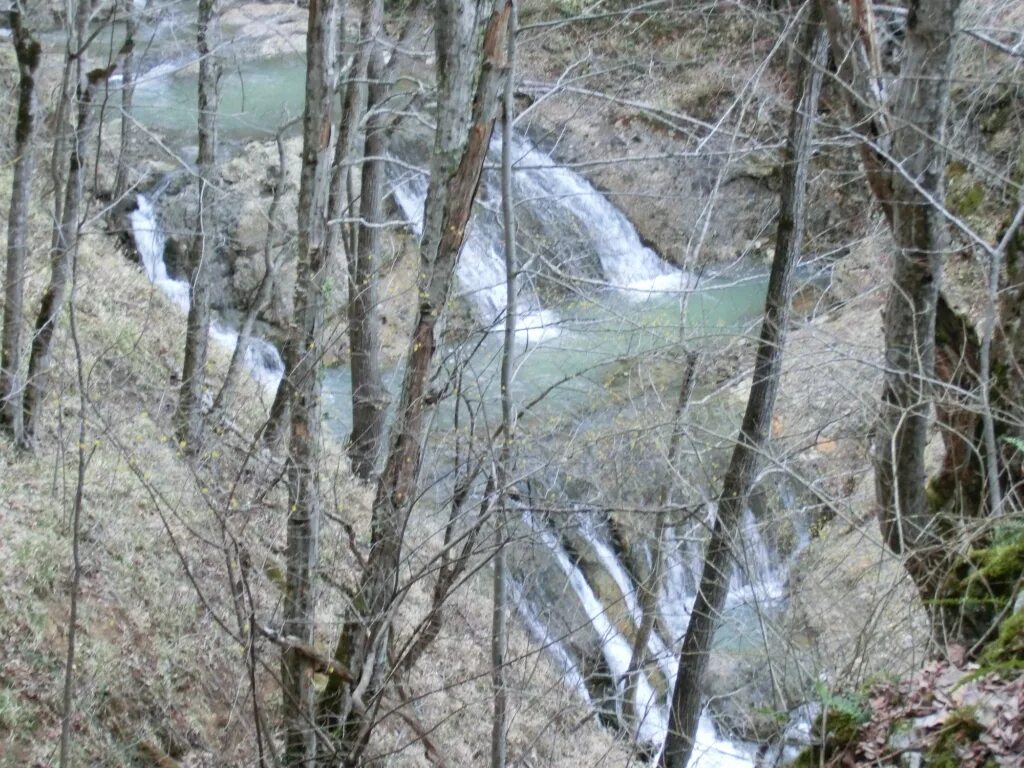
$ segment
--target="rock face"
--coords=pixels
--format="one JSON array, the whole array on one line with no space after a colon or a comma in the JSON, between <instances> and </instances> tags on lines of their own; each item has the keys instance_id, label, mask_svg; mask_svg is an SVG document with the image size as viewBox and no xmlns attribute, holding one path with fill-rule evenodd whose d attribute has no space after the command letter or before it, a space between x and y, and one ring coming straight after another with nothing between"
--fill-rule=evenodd
<instances>
[{"instance_id":1,"label":"rock face","mask_svg":"<svg viewBox=\"0 0 1024 768\"><path fill-rule=\"evenodd\" d=\"M214 258L208 268L211 307L230 320L239 317L250 306L265 272L264 251L269 225L268 216L278 172L278 157L274 143L253 142L242 148L237 156L222 165L219 184L207 189L207 203L215 209ZM277 211L271 246L272 259L278 263L273 299L259 318L271 327L281 329L291 315L294 286L294 268L289 255L294 239L295 205L298 177L300 141L294 138L286 143L284 187ZM165 263L171 276L181 277L186 274L187 255L193 235L198 203L197 187L189 174L178 174L170 179L157 204L166 239Z\"/></svg>"},{"instance_id":2,"label":"rock face","mask_svg":"<svg viewBox=\"0 0 1024 768\"><path fill-rule=\"evenodd\" d=\"M261 3L251 2L232 7L222 13L220 18L224 36L231 39L234 47L245 51L247 55L254 58L273 57L291 54L300 55L305 54L305 42L307 13L305 8L293 3Z\"/></svg>"}]
</instances>

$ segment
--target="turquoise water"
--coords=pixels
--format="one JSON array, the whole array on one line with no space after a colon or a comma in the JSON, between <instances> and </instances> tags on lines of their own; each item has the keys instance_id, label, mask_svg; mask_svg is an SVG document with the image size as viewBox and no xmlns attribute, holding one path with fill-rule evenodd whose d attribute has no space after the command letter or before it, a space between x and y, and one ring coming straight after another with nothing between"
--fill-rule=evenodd
<instances>
[{"instance_id":1,"label":"turquoise water","mask_svg":"<svg viewBox=\"0 0 1024 768\"><path fill-rule=\"evenodd\" d=\"M681 335L691 348L714 349L742 334L756 333L756 323L762 311L767 282L763 276L750 275L742 277L706 279L687 295L666 295L643 301L632 301L614 290L602 291L580 302L551 307L558 316L558 335L536 342L518 343L513 392L517 408L522 408L538 398L543 398L530 408L530 417L541 421L578 409L592 411L595 402L602 402L607 389L607 380L617 367L635 364L649 355L682 362ZM488 333L471 356L464 360L463 385L474 400L482 400L492 417L497 417L502 333ZM324 373L324 387L328 400L326 411L329 427L338 437L347 437L351 428L349 368L341 365ZM443 404L435 427L444 428L451 422L450 407ZM386 375L394 397L401 382L394 368ZM682 302L686 302L685 325L681 330Z\"/></svg>"},{"instance_id":2,"label":"turquoise water","mask_svg":"<svg viewBox=\"0 0 1024 768\"><path fill-rule=\"evenodd\" d=\"M305 62L294 57L284 57L279 59L236 63L224 62L220 85L220 103L218 113L218 129L222 135L232 138L252 138L273 136L278 127L301 114L304 98ZM147 127L175 136L194 134L198 112L194 64L178 68L171 64L142 75L137 87L134 99L136 118Z\"/></svg>"}]
</instances>

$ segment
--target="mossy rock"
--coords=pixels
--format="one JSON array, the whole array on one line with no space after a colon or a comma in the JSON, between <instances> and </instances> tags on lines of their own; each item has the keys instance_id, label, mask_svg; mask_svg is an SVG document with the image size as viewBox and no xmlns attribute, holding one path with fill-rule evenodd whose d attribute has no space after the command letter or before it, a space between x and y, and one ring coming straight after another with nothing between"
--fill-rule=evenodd
<instances>
[{"instance_id":1,"label":"mossy rock","mask_svg":"<svg viewBox=\"0 0 1024 768\"><path fill-rule=\"evenodd\" d=\"M976 741L984 732L984 727L980 724L972 707L962 707L952 713L941 730L937 739L926 752L926 764L931 768L959 768L962 762L961 758L958 754L958 747Z\"/></svg>"},{"instance_id":2,"label":"mossy rock","mask_svg":"<svg viewBox=\"0 0 1024 768\"><path fill-rule=\"evenodd\" d=\"M816 768L824 762L826 763L856 741L866 720L864 713L843 708L829 707L823 722L820 718L815 724L814 731L819 743L811 746L801 752L792 764L792 768ZM820 730L824 723L824 733Z\"/></svg>"},{"instance_id":3,"label":"mossy rock","mask_svg":"<svg viewBox=\"0 0 1024 768\"><path fill-rule=\"evenodd\" d=\"M1024 666L1024 609L1020 609L1001 623L997 637L987 645L980 659L983 668L988 666L999 667L1007 666L1019 668Z\"/></svg>"}]
</instances>

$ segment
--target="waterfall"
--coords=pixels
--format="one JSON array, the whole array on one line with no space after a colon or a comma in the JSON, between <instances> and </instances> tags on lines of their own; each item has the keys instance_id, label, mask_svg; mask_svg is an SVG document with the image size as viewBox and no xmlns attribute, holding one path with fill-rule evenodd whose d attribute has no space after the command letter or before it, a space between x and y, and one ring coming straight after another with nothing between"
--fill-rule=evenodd
<instances>
[{"instance_id":1,"label":"waterfall","mask_svg":"<svg viewBox=\"0 0 1024 768\"><path fill-rule=\"evenodd\" d=\"M557 165L548 155L520 140L512 149L516 158L516 175L524 193L520 199L524 204L538 206L550 217L560 208L572 216L584 237L584 241L598 255L605 281L628 298L642 300L658 293L683 291L692 286L692 277L685 272L668 264L642 242L636 230L622 212L580 175L567 168Z\"/></svg>"},{"instance_id":2,"label":"waterfall","mask_svg":"<svg viewBox=\"0 0 1024 768\"><path fill-rule=\"evenodd\" d=\"M561 641L552 637L550 632L529 604L521 584L514 578L508 578L507 587L509 597L516 608L520 618L532 639L553 657L565 680L587 705L593 706L593 702L578 664Z\"/></svg>"},{"instance_id":3,"label":"waterfall","mask_svg":"<svg viewBox=\"0 0 1024 768\"><path fill-rule=\"evenodd\" d=\"M524 520L528 527L534 531L554 557L567 578L600 640L603 655L617 687L627 673L632 656L630 644L609 619L605 607L596 596L583 574L571 561L567 552L555 534L545 525L535 519L532 513L524 512ZM637 713L641 720L638 729L638 740L655 746L663 741L667 730L667 712L658 702L658 696L645 674L639 673L637 687Z\"/></svg>"},{"instance_id":4,"label":"waterfall","mask_svg":"<svg viewBox=\"0 0 1024 768\"><path fill-rule=\"evenodd\" d=\"M514 141L514 193L519 213L519 232L532 226L538 239L563 239L566 232L577 233L564 260L557 268L571 272L575 261L586 262L587 255L595 257L600 267L599 281L626 298L642 301L659 293L684 291L693 285L689 274L664 262L654 251L643 245L634 227L614 205L581 176L554 163L550 157L520 138ZM472 220L456 273L463 293L471 300L484 324L501 331L505 306L505 278L503 225L495 204L501 197L499 180L494 172L486 172L481 180L480 205ZM517 330L521 341L539 341L558 335L558 314L544 307L531 285L520 285ZM427 172L403 173L399 178L393 168L394 198L405 219L417 235L421 235L428 184ZM487 160L492 166L500 162L500 138L494 138ZM394 163L407 169L411 162Z\"/></svg>"},{"instance_id":5,"label":"waterfall","mask_svg":"<svg viewBox=\"0 0 1024 768\"><path fill-rule=\"evenodd\" d=\"M495 332L503 332L506 292L503 236L500 225L485 226L478 216L474 216L457 267L457 277L464 293L475 305L483 322ZM558 314L543 308L534 293L521 287L516 322L516 334L519 341L530 344L559 335ZM394 198L406 220L417 236L421 236L428 186L428 175L417 173L403 179L394 189Z\"/></svg>"},{"instance_id":6,"label":"waterfall","mask_svg":"<svg viewBox=\"0 0 1024 768\"><path fill-rule=\"evenodd\" d=\"M130 221L134 240L148 278L159 290L184 312L189 310L190 290L187 281L173 279L169 277L164 260L164 253L166 242L165 235L151 203L145 196L140 194L137 198L137 208L130 213Z\"/></svg>"},{"instance_id":7,"label":"waterfall","mask_svg":"<svg viewBox=\"0 0 1024 768\"><path fill-rule=\"evenodd\" d=\"M133 238L147 277L167 298L184 312L188 312L190 301L190 287L188 282L170 277L164 259L166 240L164 232L152 203L145 195L139 194L137 198L137 207L129 215ZM275 347L264 339L255 336L250 338L245 358L246 366L255 380L272 391L277 387L284 372L283 360ZM210 328L210 339L232 353L238 343L238 333L214 320Z\"/></svg>"},{"instance_id":8,"label":"waterfall","mask_svg":"<svg viewBox=\"0 0 1024 768\"><path fill-rule=\"evenodd\" d=\"M641 609L637 601L636 588L631 577L623 566L618 557L606 542L597 526L588 520L580 529L594 551L602 567L611 575L623 597L628 610L634 622L638 627L642 620ZM648 643L648 651L650 658L654 659L668 683L670 689L674 686L677 670L674 654L670 651L656 631L652 631Z\"/></svg>"},{"instance_id":9,"label":"waterfall","mask_svg":"<svg viewBox=\"0 0 1024 768\"><path fill-rule=\"evenodd\" d=\"M551 529L527 510L522 513L525 525L536 534L557 563L582 606L600 641L602 654L617 686L626 674L631 660L631 645L609 618L605 607L594 593L581 570L573 563L561 541ZM694 753L688 768L748 768L753 765L748 750L718 737L709 715L705 712L701 717L696 735ZM637 712L641 719L637 734L638 741L660 749L667 732L669 702L658 695L645 674L639 673L637 681ZM564 669L568 655L561 643L551 643L541 624L542 635L549 650ZM607 549L602 557L609 556L617 562L612 552ZM628 576L622 571L623 584L629 585ZM578 667L572 666L578 678Z\"/></svg>"}]
</instances>

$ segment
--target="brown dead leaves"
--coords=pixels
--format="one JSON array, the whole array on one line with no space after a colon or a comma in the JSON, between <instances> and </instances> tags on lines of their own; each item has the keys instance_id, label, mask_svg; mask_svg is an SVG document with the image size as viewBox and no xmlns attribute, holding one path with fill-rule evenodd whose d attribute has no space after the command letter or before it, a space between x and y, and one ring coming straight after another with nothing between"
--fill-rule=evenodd
<instances>
[{"instance_id":1,"label":"brown dead leaves","mask_svg":"<svg viewBox=\"0 0 1024 768\"><path fill-rule=\"evenodd\" d=\"M924 764L958 765L964 768L1024 768L1024 675L1019 672L1004 675L980 669L977 664L960 664L932 661L911 678L895 683L879 683L872 688L869 696L870 720L860 730L856 739L829 760L831 766L893 766L906 764L905 757L916 753L924 758Z\"/></svg>"}]
</instances>

